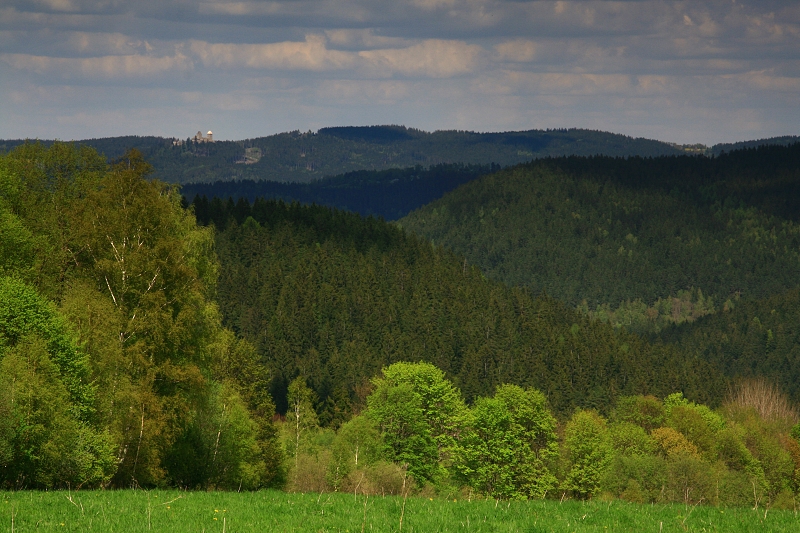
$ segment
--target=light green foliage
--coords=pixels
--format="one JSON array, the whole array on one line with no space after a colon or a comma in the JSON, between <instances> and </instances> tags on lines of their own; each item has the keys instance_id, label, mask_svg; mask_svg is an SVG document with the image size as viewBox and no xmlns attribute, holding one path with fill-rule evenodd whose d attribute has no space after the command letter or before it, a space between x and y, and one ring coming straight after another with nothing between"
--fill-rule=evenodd
<instances>
[{"instance_id":1,"label":"light green foliage","mask_svg":"<svg viewBox=\"0 0 800 533\"><path fill-rule=\"evenodd\" d=\"M332 458L329 468L328 479L334 490L339 490L348 476L357 470L368 468L386 457L386 449L377 424L372 418L362 415L357 415L340 427L331 446Z\"/></svg>"},{"instance_id":2,"label":"light green foliage","mask_svg":"<svg viewBox=\"0 0 800 533\"><path fill-rule=\"evenodd\" d=\"M766 482L766 497L768 501L774 499L783 491L791 488L795 469L790 447L785 446L784 440L786 437L775 431L769 422L763 420L751 409L729 407L729 416L740 425L740 433L744 444L763 471L764 478Z\"/></svg>"},{"instance_id":3,"label":"light green foliage","mask_svg":"<svg viewBox=\"0 0 800 533\"><path fill-rule=\"evenodd\" d=\"M641 427L648 432L662 425L665 419L665 409L663 403L659 399L652 396L643 396L627 396L618 398L614 414L614 419L618 421L632 423Z\"/></svg>"},{"instance_id":4,"label":"light green foliage","mask_svg":"<svg viewBox=\"0 0 800 533\"><path fill-rule=\"evenodd\" d=\"M211 229L198 227L192 213L182 208L177 191L147 177L152 168L133 150L112 167L94 150L56 143L49 147L26 143L0 159L0 357L32 335L42 343L69 397L59 402L75 419L84 446L65 436L62 442L76 450L92 450L99 465L80 480L68 473L17 476L16 485L59 486L66 482L123 486L151 486L171 481L188 486L261 486L281 482L281 455L272 421L274 410L262 372L253 372L255 353L222 329L214 298L217 272ZM217 457L228 457L218 469L202 459L189 467L174 458L192 446L197 443L199 451L217 449ZM219 443L208 445L210 431L199 422L216 424ZM36 441L28 452L44 458L46 441ZM6 422L0 428L3 441L9 443L10 427ZM69 428L55 418L41 425ZM240 449L224 439L227 434L234 435ZM1 445L0 457L9 458L9 447ZM33 466L33 472L49 471L46 466ZM253 424L253 412L263 421ZM27 375L16 365L19 376ZM191 476L184 471L196 467Z\"/></svg>"},{"instance_id":5,"label":"light green foliage","mask_svg":"<svg viewBox=\"0 0 800 533\"><path fill-rule=\"evenodd\" d=\"M588 498L597 494L601 487L601 483L612 458L613 452L611 438L605 419L595 412L582 410L575 413L567 423L564 432L564 455L566 470L565 477L562 485L564 489L569 491L581 498Z\"/></svg>"},{"instance_id":6,"label":"light green foliage","mask_svg":"<svg viewBox=\"0 0 800 533\"><path fill-rule=\"evenodd\" d=\"M709 426L699 411L687 405L678 405L669 409L669 413L667 421L667 425L684 435L689 441L697 447L701 455L709 461L715 456L715 433Z\"/></svg>"},{"instance_id":7,"label":"light green foliage","mask_svg":"<svg viewBox=\"0 0 800 533\"><path fill-rule=\"evenodd\" d=\"M724 418L719 414L710 409L708 406L692 402L685 398L682 392L676 392L667 396L663 402L667 418L669 418L671 412L674 407L685 407L693 410L702 418L710 431L715 432L724 428L726 424Z\"/></svg>"},{"instance_id":8,"label":"light green foliage","mask_svg":"<svg viewBox=\"0 0 800 533\"><path fill-rule=\"evenodd\" d=\"M640 299L622 301L616 308L606 303L601 303L592 309L584 299L576 308L585 313L593 319L608 323L618 328L622 327L641 334L648 334L657 333L670 326L695 321L702 317L714 314L717 310L711 297L705 297L701 289L680 290L673 296L659 298L649 306Z\"/></svg>"},{"instance_id":9,"label":"light green foliage","mask_svg":"<svg viewBox=\"0 0 800 533\"><path fill-rule=\"evenodd\" d=\"M713 465L697 456L680 453L667 458L667 471L665 489L665 498L671 501L681 502L685 504L695 504L705 502L712 504L717 503L716 490L717 473Z\"/></svg>"},{"instance_id":10,"label":"light green foliage","mask_svg":"<svg viewBox=\"0 0 800 533\"><path fill-rule=\"evenodd\" d=\"M70 407L79 419L86 420L92 415L94 396L94 388L89 382L90 375L88 357L77 347L72 333L53 305L37 294L33 288L15 279L0 276L0 357L3 357L5 351L15 346L29 336L35 335L45 343L48 356L58 368L59 376L70 396Z\"/></svg>"},{"instance_id":11,"label":"light green foliage","mask_svg":"<svg viewBox=\"0 0 800 533\"><path fill-rule=\"evenodd\" d=\"M313 432L319 428L317 415L314 409L313 392L307 386L305 380L302 376L298 376L289 385L287 398L289 406L287 411L284 429L287 437L285 443L287 455L294 458L294 473L296 476L299 463L300 455L308 445Z\"/></svg>"},{"instance_id":12,"label":"light green foliage","mask_svg":"<svg viewBox=\"0 0 800 533\"><path fill-rule=\"evenodd\" d=\"M683 455L695 457L699 457L699 451L695 445L687 439L685 435L673 428L669 427L663 427L653 430L650 435L656 444L657 452L663 457L668 458L680 455Z\"/></svg>"},{"instance_id":13,"label":"light green foliage","mask_svg":"<svg viewBox=\"0 0 800 533\"><path fill-rule=\"evenodd\" d=\"M461 439L459 458L456 462L456 468L464 483L493 498L512 499L543 498L557 483L551 469L558 455L557 437L555 433L556 421L548 409L544 395L535 389L523 389L515 385L501 385L493 398L480 398L471 411L471 421Z\"/></svg>"},{"instance_id":14,"label":"light green foliage","mask_svg":"<svg viewBox=\"0 0 800 533\"><path fill-rule=\"evenodd\" d=\"M389 458L406 469L421 484L427 481L437 481L447 474L439 462L439 454L430 427L424 419L424 412L420 396L409 383L400 383L390 386L385 380L377 383L374 391L367 399L368 408L364 415L373 419L380 429L381 435L387 447Z\"/></svg>"},{"instance_id":15,"label":"light green foliage","mask_svg":"<svg viewBox=\"0 0 800 533\"><path fill-rule=\"evenodd\" d=\"M114 472L113 444L107 433L96 430L77 417L67 388L64 383L59 366L51 359L49 342L34 332L18 340L13 347L4 349L0 363L1 412L7 417L2 425L0 449L4 452L0 466L0 485L8 488L29 487L53 487L95 485L107 481Z\"/></svg>"},{"instance_id":16,"label":"light green foliage","mask_svg":"<svg viewBox=\"0 0 800 533\"><path fill-rule=\"evenodd\" d=\"M460 391L445 377L444 372L432 364L423 362L417 363L399 362L382 369L383 380L379 379L374 382L376 389L406 384L410 385L415 394L419 396L423 419L429 428L438 448L441 461L446 461L455 442L455 438L463 424L466 410Z\"/></svg>"},{"instance_id":17,"label":"light green foliage","mask_svg":"<svg viewBox=\"0 0 800 533\"><path fill-rule=\"evenodd\" d=\"M467 412L460 393L438 368L429 363L415 363L399 362L383 369L381 377L373 380L375 389L368 399L368 413L379 425L387 444L401 464L407 463L409 471L420 481L438 481L445 477L455 449L457 435L463 426Z\"/></svg>"},{"instance_id":18,"label":"light green foliage","mask_svg":"<svg viewBox=\"0 0 800 533\"><path fill-rule=\"evenodd\" d=\"M655 443L648 433L641 427L635 424L628 422L614 422L609 427L612 444L614 449L617 454L627 456L646 456L655 454L656 450Z\"/></svg>"},{"instance_id":19,"label":"light green foliage","mask_svg":"<svg viewBox=\"0 0 800 533\"><path fill-rule=\"evenodd\" d=\"M224 382L226 386L235 388L249 411L252 421L255 425L255 432L259 453L255 460L259 473L259 487L282 487L286 479L285 450L279 441L278 429L272 419L276 411L275 406L269 391L269 370L259 359L252 345L245 340L236 338L234 334L228 330L220 330L211 350L215 353L213 361L213 375Z\"/></svg>"},{"instance_id":20,"label":"light green foliage","mask_svg":"<svg viewBox=\"0 0 800 533\"><path fill-rule=\"evenodd\" d=\"M14 214L6 210L0 206L0 275L11 275L27 280L32 280L35 261L35 244L33 235Z\"/></svg>"},{"instance_id":21,"label":"light green foliage","mask_svg":"<svg viewBox=\"0 0 800 533\"><path fill-rule=\"evenodd\" d=\"M665 459L659 456L651 455L628 455L616 454L607 471L602 483L602 489L624 500L639 503L664 502L663 492L667 478L667 463Z\"/></svg>"}]
</instances>

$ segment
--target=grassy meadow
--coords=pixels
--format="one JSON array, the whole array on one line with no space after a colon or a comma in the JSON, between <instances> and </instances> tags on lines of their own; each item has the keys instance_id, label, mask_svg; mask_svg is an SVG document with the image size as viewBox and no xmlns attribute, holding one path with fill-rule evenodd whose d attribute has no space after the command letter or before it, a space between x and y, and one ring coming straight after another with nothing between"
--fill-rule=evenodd
<instances>
[{"instance_id":1,"label":"grassy meadow","mask_svg":"<svg viewBox=\"0 0 800 533\"><path fill-rule=\"evenodd\" d=\"M226 492L186 492L171 490L122 490L118 491L25 491L0 493L0 530L23 533L28 531L179 532L372 532L601 532L605 531L676 532L799 531L800 519L795 511L776 511L762 509L709 507L700 505L639 505L618 501L541 501L447 500L416 497L368 497L343 494L307 494L266 491L244 493Z\"/></svg>"}]
</instances>

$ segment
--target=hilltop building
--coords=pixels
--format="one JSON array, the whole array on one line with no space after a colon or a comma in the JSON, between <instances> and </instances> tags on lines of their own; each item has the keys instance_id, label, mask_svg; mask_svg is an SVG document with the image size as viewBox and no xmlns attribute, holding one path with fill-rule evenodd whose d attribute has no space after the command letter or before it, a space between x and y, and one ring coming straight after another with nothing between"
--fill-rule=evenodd
<instances>
[{"instance_id":1,"label":"hilltop building","mask_svg":"<svg viewBox=\"0 0 800 533\"><path fill-rule=\"evenodd\" d=\"M191 140L198 143L203 143L205 142L214 143L212 130L207 132L206 136L202 135L202 131L198 131ZM184 144L183 140L177 139L173 141L173 146L180 146Z\"/></svg>"},{"instance_id":2,"label":"hilltop building","mask_svg":"<svg viewBox=\"0 0 800 533\"><path fill-rule=\"evenodd\" d=\"M214 142L213 139L213 135L212 131L208 131L206 136L204 137L201 131L198 131L194 137L193 140L196 142Z\"/></svg>"}]
</instances>

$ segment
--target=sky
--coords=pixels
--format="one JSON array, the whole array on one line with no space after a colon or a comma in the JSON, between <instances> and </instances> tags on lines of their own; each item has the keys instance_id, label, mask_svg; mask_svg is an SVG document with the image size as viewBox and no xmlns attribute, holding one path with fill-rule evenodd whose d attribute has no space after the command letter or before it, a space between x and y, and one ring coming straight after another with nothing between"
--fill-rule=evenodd
<instances>
[{"instance_id":1,"label":"sky","mask_svg":"<svg viewBox=\"0 0 800 533\"><path fill-rule=\"evenodd\" d=\"M454 129L484 132L579 127L687 144L708 144L800 134L800 0L593 1L465 0L0 0L0 138L79 139L126 135L156 135L181 138L212 130L216 139L238 140L297 130L306 131L328 126L400 124L428 131Z\"/></svg>"}]
</instances>

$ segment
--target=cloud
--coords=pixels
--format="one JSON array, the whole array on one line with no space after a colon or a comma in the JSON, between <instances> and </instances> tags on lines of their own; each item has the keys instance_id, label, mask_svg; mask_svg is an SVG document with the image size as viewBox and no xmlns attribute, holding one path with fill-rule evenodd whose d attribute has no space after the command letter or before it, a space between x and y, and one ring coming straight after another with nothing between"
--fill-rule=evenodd
<instances>
[{"instance_id":1,"label":"cloud","mask_svg":"<svg viewBox=\"0 0 800 533\"><path fill-rule=\"evenodd\" d=\"M76 131L111 132L108 125L93 126L91 118L121 107L160 123L157 131L169 131L178 123L181 136L203 128L229 132L229 138L263 135L284 129L305 129L319 125L391 122L432 129L455 127L471 129L589 126L675 140L711 142L752 130L762 137L775 133L799 133L800 108L800 2L784 0L618 0L135 0L6 0L0 3L0 98L18 103L0 107L0 137L26 134L67 137L63 130L74 120Z\"/></svg>"},{"instance_id":2,"label":"cloud","mask_svg":"<svg viewBox=\"0 0 800 533\"><path fill-rule=\"evenodd\" d=\"M213 2L201 2L199 8L199 12L205 14L217 14L238 16L259 15L268 15L278 13L284 10L281 2L272 2L268 1L256 2L239 2L235 1L229 2L215 1Z\"/></svg>"},{"instance_id":3,"label":"cloud","mask_svg":"<svg viewBox=\"0 0 800 533\"><path fill-rule=\"evenodd\" d=\"M534 41L526 39L514 39L516 40L502 42L494 46L496 54L496 59L500 61L527 62L532 61L536 55L537 45Z\"/></svg>"},{"instance_id":4,"label":"cloud","mask_svg":"<svg viewBox=\"0 0 800 533\"><path fill-rule=\"evenodd\" d=\"M421 43L405 48L362 51L357 54L368 63L371 71L387 76L397 73L410 76L426 76L436 78L449 77L471 73L476 67L483 50L479 45L471 45L461 41L427 40Z\"/></svg>"},{"instance_id":5,"label":"cloud","mask_svg":"<svg viewBox=\"0 0 800 533\"><path fill-rule=\"evenodd\" d=\"M114 55L86 58L65 58L23 54L0 54L0 60L6 63L15 69L40 74L55 74L67 78L101 78L106 79L135 78L191 69L192 61L180 52L172 56L156 57L137 54L123 55Z\"/></svg>"},{"instance_id":6,"label":"cloud","mask_svg":"<svg viewBox=\"0 0 800 533\"><path fill-rule=\"evenodd\" d=\"M338 28L336 29L325 30L325 35L330 43L338 48L345 48L358 50L380 48L395 48L408 46L414 43L412 40L400 37L392 37L376 35L374 29L344 29Z\"/></svg>"},{"instance_id":7,"label":"cloud","mask_svg":"<svg viewBox=\"0 0 800 533\"><path fill-rule=\"evenodd\" d=\"M219 68L244 67L259 69L294 69L318 71L347 68L353 66L355 58L351 53L328 49L325 38L319 35L308 35L305 41L262 44L245 44L211 43L193 40L190 45L190 49L204 65Z\"/></svg>"}]
</instances>

